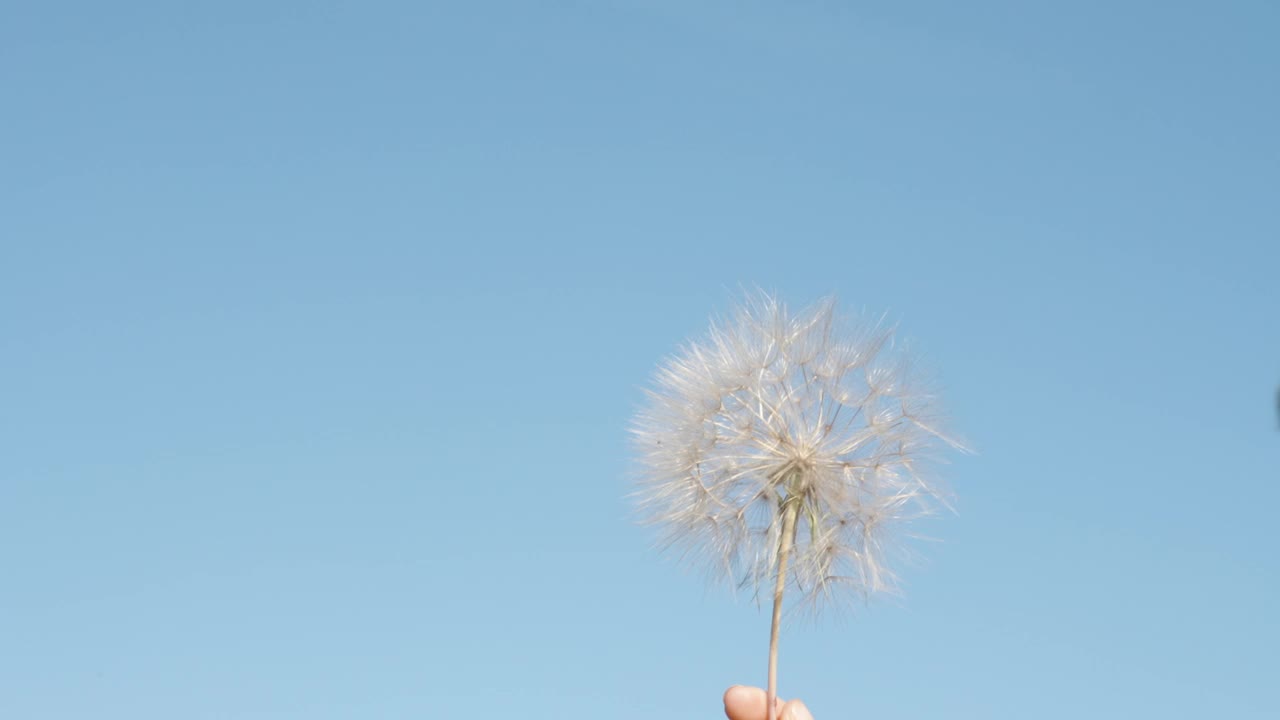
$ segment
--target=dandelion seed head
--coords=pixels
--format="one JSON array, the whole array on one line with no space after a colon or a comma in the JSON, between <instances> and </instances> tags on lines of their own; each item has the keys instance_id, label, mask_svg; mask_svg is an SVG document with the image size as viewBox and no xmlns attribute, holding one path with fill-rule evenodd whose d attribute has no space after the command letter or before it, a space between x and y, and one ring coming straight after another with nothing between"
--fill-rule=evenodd
<instances>
[{"instance_id":1,"label":"dandelion seed head","mask_svg":"<svg viewBox=\"0 0 1280 720\"><path fill-rule=\"evenodd\" d=\"M748 298L727 319L713 323L705 337L689 343L660 366L632 428L640 481L639 500L644 519L660 528L661 544L683 560L757 594L775 578L782 527L780 507L789 500L799 504L788 582L813 605L894 589L891 557L903 548L897 535L909 520L931 513L946 495L924 470L940 457L940 450L961 445L944 435L935 398L886 324L842 316L832 298L795 313L773 297L763 293Z\"/></svg>"}]
</instances>

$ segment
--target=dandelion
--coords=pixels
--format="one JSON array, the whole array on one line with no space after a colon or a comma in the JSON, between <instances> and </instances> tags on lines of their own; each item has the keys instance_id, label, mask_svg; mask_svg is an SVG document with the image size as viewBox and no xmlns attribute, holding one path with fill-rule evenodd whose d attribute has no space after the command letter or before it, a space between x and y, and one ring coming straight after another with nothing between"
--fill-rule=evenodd
<instances>
[{"instance_id":1,"label":"dandelion","mask_svg":"<svg viewBox=\"0 0 1280 720\"><path fill-rule=\"evenodd\" d=\"M839 315L833 297L797 313L763 292L744 303L726 321L713 323L706 338L690 343L661 366L633 429L641 480L640 504L646 520L661 528L662 544L682 559L758 594L772 584L773 608L768 671L768 710L773 720L779 631L784 592L789 586L814 608L842 597L863 597L895 587L888 561L898 547L894 533L908 520L929 513L945 497L924 471L943 446L961 447L942 433L933 395L921 386L907 354L894 344L893 331L881 323L855 323Z\"/></svg>"}]
</instances>

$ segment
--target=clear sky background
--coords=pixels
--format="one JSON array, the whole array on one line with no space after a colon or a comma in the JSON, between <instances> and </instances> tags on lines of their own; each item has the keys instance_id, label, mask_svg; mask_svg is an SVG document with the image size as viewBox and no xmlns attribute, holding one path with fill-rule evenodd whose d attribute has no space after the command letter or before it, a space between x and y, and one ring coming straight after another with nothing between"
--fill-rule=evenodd
<instances>
[{"instance_id":1,"label":"clear sky background","mask_svg":"<svg viewBox=\"0 0 1280 720\"><path fill-rule=\"evenodd\" d=\"M835 292L847 308L889 313L939 371L956 426L980 452L949 467L959 513L926 523L925 562L904 569L905 595L784 632L780 687L826 719L1280 718L1277 384L1280 376L1280 6L1273 2L277 2L9 2L0 3L0 710L3 718L717 718L726 685L764 683L769 614L660 558L629 517L627 425L655 364L748 286L771 287L795 305Z\"/></svg>"}]
</instances>

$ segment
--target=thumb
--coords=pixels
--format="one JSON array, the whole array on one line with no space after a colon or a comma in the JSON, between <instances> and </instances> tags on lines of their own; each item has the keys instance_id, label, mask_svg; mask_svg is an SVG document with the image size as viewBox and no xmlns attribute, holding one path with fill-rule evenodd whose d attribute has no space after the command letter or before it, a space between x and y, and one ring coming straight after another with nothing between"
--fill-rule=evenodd
<instances>
[{"instance_id":1,"label":"thumb","mask_svg":"<svg viewBox=\"0 0 1280 720\"><path fill-rule=\"evenodd\" d=\"M743 686L732 686L724 694L725 714L729 720L767 720L767 698L766 691L760 688ZM778 698L775 705L779 709L778 718L786 717L781 714L782 702Z\"/></svg>"}]
</instances>

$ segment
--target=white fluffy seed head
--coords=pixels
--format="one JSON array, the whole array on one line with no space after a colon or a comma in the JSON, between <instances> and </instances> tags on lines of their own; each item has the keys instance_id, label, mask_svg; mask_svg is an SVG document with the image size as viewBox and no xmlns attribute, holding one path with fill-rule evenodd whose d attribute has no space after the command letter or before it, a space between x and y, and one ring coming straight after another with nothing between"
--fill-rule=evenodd
<instances>
[{"instance_id":1,"label":"white fluffy seed head","mask_svg":"<svg viewBox=\"0 0 1280 720\"><path fill-rule=\"evenodd\" d=\"M885 563L898 547L894 535L908 519L929 513L944 496L924 472L942 448L961 446L943 435L934 397L914 374L907 354L894 344L892 328L842 318L831 298L795 314L771 296L762 293L745 301L726 321L713 323L709 333L660 365L645 405L632 425L640 478L639 502L645 520L661 527L662 543L682 559L755 592L772 585L778 563L783 503L789 498L800 506L788 581L815 607L829 600L893 589L894 579Z\"/></svg>"}]
</instances>

